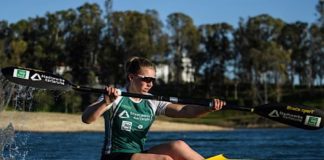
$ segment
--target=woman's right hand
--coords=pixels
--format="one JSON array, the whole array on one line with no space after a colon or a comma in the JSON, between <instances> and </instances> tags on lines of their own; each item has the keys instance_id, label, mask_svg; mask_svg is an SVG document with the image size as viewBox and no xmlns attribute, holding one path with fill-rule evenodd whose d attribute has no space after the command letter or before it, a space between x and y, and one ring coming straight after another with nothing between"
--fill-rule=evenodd
<instances>
[{"instance_id":1,"label":"woman's right hand","mask_svg":"<svg viewBox=\"0 0 324 160\"><path fill-rule=\"evenodd\" d=\"M116 88L111 86L107 86L106 88L105 86L105 90L108 92L105 94L105 101L107 105L111 104L119 95L120 93L119 89Z\"/></svg>"}]
</instances>

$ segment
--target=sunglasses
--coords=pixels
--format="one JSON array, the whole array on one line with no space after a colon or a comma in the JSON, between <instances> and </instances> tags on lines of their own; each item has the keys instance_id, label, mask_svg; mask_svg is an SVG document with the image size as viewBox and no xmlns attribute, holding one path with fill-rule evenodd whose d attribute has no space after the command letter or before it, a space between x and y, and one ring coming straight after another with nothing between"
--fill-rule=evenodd
<instances>
[{"instance_id":1,"label":"sunglasses","mask_svg":"<svg viewBox=\"0 0 324 160\"><path fill-rule=\"evenodd\" d=\"M147 83L150 83L155 81L157 79L154 77L149 77L142 75L137 74L137 78L138 76L140 80L141 78L141 81L143 81Z\"/></svg>"}]
</instances>

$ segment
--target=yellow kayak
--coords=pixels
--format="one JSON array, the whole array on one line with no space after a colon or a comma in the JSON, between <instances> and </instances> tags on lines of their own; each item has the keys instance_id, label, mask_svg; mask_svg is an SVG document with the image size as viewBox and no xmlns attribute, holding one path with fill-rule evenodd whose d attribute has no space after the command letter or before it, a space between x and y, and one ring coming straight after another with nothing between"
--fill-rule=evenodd
<instances>
[{"instance_id":1,"label":"yellow kayak","mask_svg":"<svg viewBox=\"0 0 324 160\"><path fill-rule=\"evenodd\" d=\"M207 160L230 160L223 155L224 154L220 154L206 159Z\"/></svg>"},{"instance_id":2,"label":"yellow kayak","mask_svg":"<svg viewBox=\"0 0 324 160\"><path fill-rule=\"evenodd\" d=\"M223 154L218 154L220 155L216 155L212 157L205 159L208 160L244 160L242 159L233 159L225 157ZM247 160L249 159L244 159Z\"/></svg>"}]
</instances>

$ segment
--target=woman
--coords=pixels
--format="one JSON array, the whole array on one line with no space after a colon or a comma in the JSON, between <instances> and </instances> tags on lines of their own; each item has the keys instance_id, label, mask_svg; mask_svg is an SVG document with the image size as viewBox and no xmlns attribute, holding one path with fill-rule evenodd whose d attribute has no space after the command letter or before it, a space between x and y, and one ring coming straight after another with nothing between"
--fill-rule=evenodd
<instances>
[{"instance_id":1,"label":"woman","mask_svg":"<svg viewBox=\"0 0 324 160\"><path fill-rule=\"evenodd\" d=\"M201 160L205 159L183 141L179 140L155 146L147 150L144 150L144 145L147 133L154 120L156 115L164 115L169 117L182 118L191 118L200 116L209 112L220 110L224 106L224 102L214 98L214 105L211 109L205 106L189 105L175 104L167 102L119 96L118 89L111 87L106 87L107 94L102 96L99 100L86 108L82 116L82 122L89 124L93 122L103 115L105 122L105 140L101 159L118 160ZM127 83L128 81L127 91L133 93L148 94L153 85L156 75L155 65L145 58L133 57L126 63Z\"/></svg>"}]
</instances>

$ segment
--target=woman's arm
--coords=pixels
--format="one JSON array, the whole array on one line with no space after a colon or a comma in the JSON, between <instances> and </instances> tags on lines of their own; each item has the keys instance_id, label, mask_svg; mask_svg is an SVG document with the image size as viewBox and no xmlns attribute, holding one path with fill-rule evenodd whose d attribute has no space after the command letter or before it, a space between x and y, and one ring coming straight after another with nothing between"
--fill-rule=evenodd
<instances>
[{"instance_id":1,"label":"woman's arm","mask_svg":"<svg viewBox=\"0 0 324 160\"><path fill-rule=\"evenodd\" d=\"M104 100L95 102L86 108L82 115L82 122L89 124L93 122L112 106L112 102L119 96L118 91L116 88L110 87L106 87L107 93L108 94L104 95Z\"/></svg>"},{"instance_id":2,"label":"woman's arm","mask_svg":"<svg viewBox=\"0 0 324 160\"><path fill-rule=\"evenodd\" d=\"M167 106L165 111L165 115L169 117L180 118L192 118L199 117L206 114L207 113L217 111L221 109L225 104L225 102L218 99L214 99L214 105L212 108L204 106L194 105L190 105L172 104L172 103Z\"/></svg>"},{"instance_id":3,"label":"woman's arm","mask_svg":"<svg viewBox=\"0 0 324 160\"><path fill-rule=\"evenodd\" d=\"M99 117L112 106L108 104L103 100L101 101L99 101L92 104L86 108L82 115L82 122L89 124L95 121Z\"/></svg>"}]
</instances>

